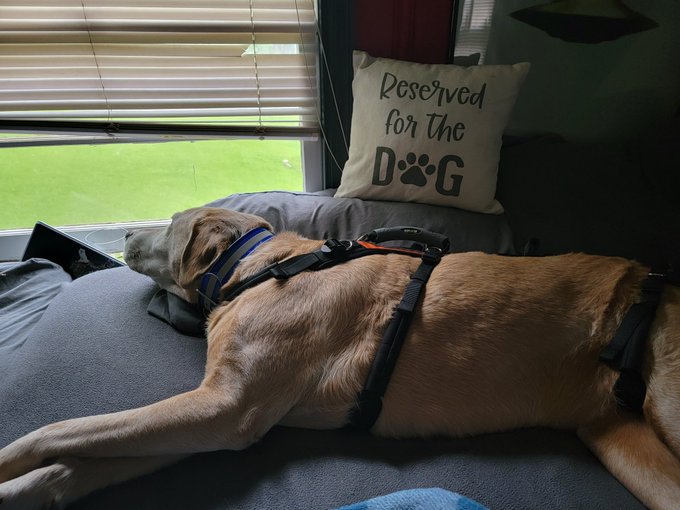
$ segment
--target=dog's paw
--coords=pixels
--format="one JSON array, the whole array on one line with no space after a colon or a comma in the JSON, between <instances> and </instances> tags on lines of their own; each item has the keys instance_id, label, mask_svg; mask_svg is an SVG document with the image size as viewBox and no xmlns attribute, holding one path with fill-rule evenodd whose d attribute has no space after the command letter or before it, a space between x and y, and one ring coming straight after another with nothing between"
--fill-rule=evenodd
<instances>
[{"instance_id":1,"label":"dog's paw","mask_svg":"<svg viewBox=\"0 0 680 510\"><path fill-rule=\"evenodd\" d=\"M54 499L44 494L42 490L34 492L28 491L24 485L23 477L29 477L31 474L0 484L0 510L28 510L49 509L58 508Z\"/></svg>"},{"instance_id":2,"label":"dog's paw","mask_svg":"<svg viewBox=\"0 0 680 510\"><path fill-rule=\"evenodd\" d=\"M43 463L44 459L37 451L43 435L42 430L37 430L20 438L1 449L0 450L0 483L6 482L25 474L34 469L39 467Z\"/></svg>"},{"instance_id":3,"label":"dog's paw","mask_svg":"<svg viewBox=\"0 0 680 510\"><path fill-rule=\"evenodd\" d=\"M10 452L9 447L0 451L0 483L7 482L28 472L32 469L37 466L37 462L24 456L18 456L13 453L15 452Z\"/></svg>"},{"instance_id":4,"label":"dog's paw","mask_svg":"<svg viewBox=\"0 0 680 510\"><path fill-rule=\"evenodd\" d=\"M31 510L44 509L55 510L61 508L69 481L69 468L61 464L53 464L29 472L0 485L0 510Z\"/></svg>"}]
</instances>

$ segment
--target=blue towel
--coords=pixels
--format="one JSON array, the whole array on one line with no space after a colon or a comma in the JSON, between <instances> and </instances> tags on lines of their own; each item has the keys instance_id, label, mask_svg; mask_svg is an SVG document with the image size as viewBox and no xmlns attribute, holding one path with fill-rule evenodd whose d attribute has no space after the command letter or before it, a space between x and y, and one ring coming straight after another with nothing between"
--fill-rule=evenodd
<instances>
[{"instance_id":1,"label":"blue towel","mask_svg":"<svg viewBox=\"0 0 680 510\"><path fill-rule=\"evenodd\" d=\"M487 510L484 506L470 499L455 493L439 488L430 488L426 489L413 489L401 491L342 507L337 510Z\"/></svg>"}]
</instances>

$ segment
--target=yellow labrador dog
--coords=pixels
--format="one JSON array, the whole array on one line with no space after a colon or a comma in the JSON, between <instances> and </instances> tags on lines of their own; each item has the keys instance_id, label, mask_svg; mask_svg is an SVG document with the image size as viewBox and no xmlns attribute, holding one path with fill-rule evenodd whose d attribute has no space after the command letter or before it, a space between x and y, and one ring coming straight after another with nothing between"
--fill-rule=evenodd
<instances>
[{"instance_id":1,"label":"yellow labrador dog","mask_svg":"<svg viewBox=\"0 0 680 510\"><path fill-rule=\"evenodd\" d=\"M599 352L611 341L627 309L640 298L640 286L648 271L639 264L622 259L575 254L541 258L506 257L476 253L446 254L432 274L417 309L384 399L384 408L371 432L390 437L446 435L463 436L530 426L573 428L604 464L640 501L654 509L677 509L680 505L680 288L665 286L644 356L644 377L648 387L643 416L618 409L612 390L619 374L598 361ZM192 453L224 449L243 449L257 441L275 424L322 429L343 427L373 360L382 334L419 260L403 254L366 256L322 271L306 271L286 281L271 279L216 307L209 317L207 363L203 382L197 389L139 409L54 423L22 437L0 451L0 510L64 505L98 488L150 472ZM244 233L259 227L271 228L262 218L221 209L199 208L176 214L167 229L135 232L126 243L125 257L131 268L153 278L161 287L195 303L200 279L225 249ZM318 249L323 243L284 231L242 258L222 292L274 262Z\"/></svg>"}]
</instances>

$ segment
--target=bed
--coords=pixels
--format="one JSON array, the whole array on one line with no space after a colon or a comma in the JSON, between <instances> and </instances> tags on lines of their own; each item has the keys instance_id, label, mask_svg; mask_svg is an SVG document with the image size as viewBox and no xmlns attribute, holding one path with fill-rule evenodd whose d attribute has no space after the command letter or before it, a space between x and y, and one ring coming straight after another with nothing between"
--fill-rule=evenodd
<instances>
[{"instance_id":1,"label":"bed","mask_svg":"<svg viewBox=\"0 0 680 510\"><path fill-rule=\"evenodd\" d=\"M571 431L527 429L462 439L431 438L394 441L347 430L327 432L276 427L259 443L245 451L200 454L153 474L99 491L73 505L73 509L156 508L228 509L333 508L404 489L438 487L457 492L492 509L590 508L594 509L645 508L593 457ZM498 196L507 209L504 215L482 214L437 206L333 197L333 189L313 194L280 192L233 195L210 204L262 215L278 230L294 229L309 237L353 238L378 226L417 224L449 235L453 251L479 250L492 253L519 254L530 244L535 255L576 250L633 257L654 264L668 264L671 240L679 240L678 205L668 194L669 169L678 162L675 150L658 157L636 158L630 146L586 147L543 138L503 147ZM50 296L32 289L27 295L45 298L30 310L31 319L0 339L0 447L36 428L57 420L141 406L193 388L201 381L205 359L205 339L186 335L147 313L147 307L157 288L152 281L123 267L96 272L74 280L57 276ZM3 288L0 298L12 303L14 288ZM641 154L649 155L650 146L638 145ZM10 316L6 307L0 307L3 320ZM625 197L636 199L634 212ZM659 139L641 142L659 147ZM622 232L610 225L628 225ZM1 272L17 267L4 265Z\"/></svg>"}]
</instances>

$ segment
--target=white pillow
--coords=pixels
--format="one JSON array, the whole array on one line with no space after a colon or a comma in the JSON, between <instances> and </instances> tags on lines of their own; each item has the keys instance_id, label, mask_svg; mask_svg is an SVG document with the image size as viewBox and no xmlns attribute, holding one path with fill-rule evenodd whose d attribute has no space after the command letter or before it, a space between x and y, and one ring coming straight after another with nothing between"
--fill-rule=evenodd
<instances>
[{"instance_id":1,"label":"white pillow","mask_svg":"<svg viewBox=\"0 0 680 510\"><path fill-rule=\"evenodd\" d=\"M355 71L353 89L354 101L349 155L335 196L371 199L416 202L456 207L473 211L498 214L504 212L501 204L495 200L497 170L503 131L507 124L521 85L529 69L528 62L511 65L469 66L421 64L373 57L364 52L354 51Z\"/></svg>"}]
</instances>

